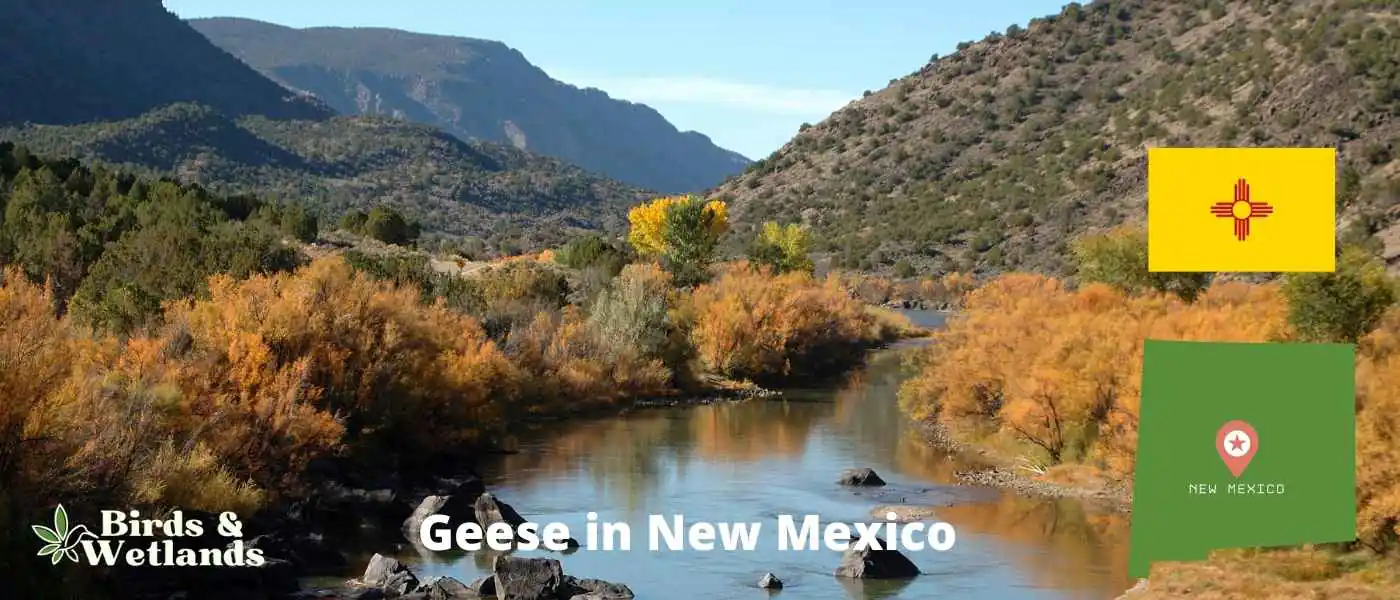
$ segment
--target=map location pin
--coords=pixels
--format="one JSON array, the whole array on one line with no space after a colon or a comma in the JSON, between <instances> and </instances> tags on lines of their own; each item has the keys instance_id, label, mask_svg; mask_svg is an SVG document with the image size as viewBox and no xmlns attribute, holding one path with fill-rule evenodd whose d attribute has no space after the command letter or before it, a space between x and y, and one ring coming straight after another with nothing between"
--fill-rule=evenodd
<instances>
[{"instance_id":1,"label":"map location pin","mask_svg":"<svg viewBox=\"0 0 1400 600\"><path fill-rule=\"evenodd\" d=\"M1257 452L1258 440L1257 434L1251 425L1241 420L1233 420L1224 424L1217 433L1216 448L1223 461L1234 477L1239 477L1245 470Z\"/></svg>"}]
</instances>

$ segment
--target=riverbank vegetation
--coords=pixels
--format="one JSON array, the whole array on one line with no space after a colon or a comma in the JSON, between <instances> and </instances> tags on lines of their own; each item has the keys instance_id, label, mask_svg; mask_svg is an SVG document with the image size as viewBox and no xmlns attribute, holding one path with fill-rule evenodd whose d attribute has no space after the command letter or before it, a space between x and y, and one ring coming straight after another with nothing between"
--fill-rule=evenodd
<instances>
[{"instance_id":1,"label":"riverbank vegetation","mask_svg":"<svg viewBox=\"0 0 1400 600\"><path fill-rule=\"evenodd\" d=\"M378 240L342 249L307 243L323 238L315 215L297 205L215 195L180 182L144 180L67 161L44 160L9 145L0 150L0 265L0 423L0 511L11 534L0 535L6 565L36 561L21 523L38 522L55 503L68 503L78 518L96 507L254 511L313 492L312 465L329 460L402 472L504 443L511 429L533 421L622 408L635 399L708 393L703 383L720 377L731 387L782 383L790 378L854 365L865 347L917 331L855 298L834 279L813 276L804 229L774 225L755 244L755 263L716 256L716 241L727 227L724 204L690 197L664 198L635 209L630 244L586 234L553 251L465 267L467 261L392 244L411 244L415 228L389 209L351 216L339 237L362 235Z\"/></svg>"},{"instance_id":2,"label":"riverbank vegetation","mask_svg":"<svg viewBox=\"0 0 1400 600\"><path fill-rule=\"evenodd\" d=\"M1078 287L1040 274L1007 274L967 294L963 308L918 358L920 372L901 389L901 405L915 418L931 421L955 438L989 450L1008 464L1018 461L1050 481L1130 481L1134 466L1139 404L1142 342L1145 338L1226 341L1331 341L1357 343L1357 449L1358 549L1392 556L1400 546L1400 445L1394 437L1400 418L1400 308L1395 305L1397 287L1378 260L1358 247L1343 250L1335 273L1289 275L1276 282L1252 283L1191 275L1159 277L1146 273L1145 236L1127 228L1080 239L1075 248L1080 267Z\"/></svg>"}]
</instances>

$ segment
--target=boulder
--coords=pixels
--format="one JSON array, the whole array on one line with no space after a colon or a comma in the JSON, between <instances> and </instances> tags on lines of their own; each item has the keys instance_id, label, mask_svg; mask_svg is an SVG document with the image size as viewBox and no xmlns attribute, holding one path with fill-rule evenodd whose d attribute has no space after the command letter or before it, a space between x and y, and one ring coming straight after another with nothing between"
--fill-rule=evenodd
<instances>
[{"instance_id":1,"label":"boulder","mask_svg":"<svg viewBox=\"0 0 1400 600\"><path fill-rule=\"evenodd\" d=\"M887 549L888 545L884 540L880 540L881 550L870 547L857 550L854 544L843 553L842 562L835 570L836 577L870 579L894 579L911 578L920 574L918 567L898 550Z\"/></svg>"},{"instance_id":2,"label":"boulder","mask_svg":"<svg viewBox=\"0 0 1400 600\"><path fill-rule=\"evenodd\" d=\"M454 494L450 495L431 495L424 498L413 512L402 524L401 529L407 539L415 542L420 539L422 522L435 514L441 514L449 517L454 527L463 523L476 521L475 504L477 497L466 494Z\"/></svg>"},{"instance_id":3,"label":"boulder","mask_svg":"<svg viewBox=\"0 0 1400 600\"><path fill-rule=\"evenodd\" d=\"M381 589L388 597L396 597L406 595L416 590L421 585L416 576L404 565L397 560L376 553L371 559L361 580L363 586Z\"/></svg>"},{"instance_id":4,"label":"boulder","mask_svg":"<svg viewBox=\"0 0 1400 600\"><path fill-rule=\"evenodd\" d=\"M475 500L474 510L476 521L484 530L496 523L505 523L518 532L518 527L527 521L512 506L500 500L490 493L485 491ZM580 546L576 539L570 538L564 541L569 549L576 549Z\"/></svg>"},{"instance_id":5,"label":"boulder","mask_svg":"<svg viewBox=\"0 0 1400 600\"><path fill-rule=\"evenodd\" d=\"M495 578L492 574L479 578L470 583L468 587L482 596L494 596L496 592Z\"/></svg>"},{"instance_id":6,"label":"boulder","mask_svg":"<svg viewBox=\"0 0 1400 600\"><path fill-rule=\"evenodd\" d=\"M493 494L487 492L480 495L474 502L474 512L476 520L484 529L497 522L503 522L515 528L527 521L510 505L496 498Z\"/></svg>"},{"instance_id":7,"label":"boulder","mask_svg":"<svg viewBox=\"0 0 1400 600\"><path fill-rule=\"evenodd\" d=\"M837 483L841 485L850 486L873 487L883 486L887 483L881 478L871 468L856 468L843 471Z\"/></svg>"},{"instance_id":8,"label":"boulder","mask_svg":"<svg viewBox=\"0 0 1400 600\"><path fill-rule=\"evenodd\" d=\"M564 595L572 599L583 595L590 600L630 600L636 597L629 587L625 585L597 579L581 578L570 576L565 576Z\"/></svg>"},{"instance_id":9,"label":"boulder","mask_svg":"<svg viewBox=\"0 0 1400 600\"><path fill-rule=\"evenodd\" d=\"M777 576L770 572L765 574L758 580L758 587L762 589L783 589L783 583Z\"/></svg>"},{"instance_id":10,"label":"boulder","mask_svg":"<svg viewBox=\"0 0 1400 600\"><path fill-rule=\"evenodd\" d=\"M427 600L475 600L481 597L476 591L459 581L451 577L439 577L432 579L420 586L417 592L426 596Z\"/></svg>"},{"instance_id":11,"label":"boulder","mask_svg":"<svg viewBox=\"0 0 1400 600\"><path fill-rule=\"evenodd\" d=\"M562 593L565 589L565 580L561 564L558 560L542 558L524 558L509 556L500 556L495 561L493 570L497 599L502 600L555 600L560 597L569 597Z\"/></svg>"}]
</instances>

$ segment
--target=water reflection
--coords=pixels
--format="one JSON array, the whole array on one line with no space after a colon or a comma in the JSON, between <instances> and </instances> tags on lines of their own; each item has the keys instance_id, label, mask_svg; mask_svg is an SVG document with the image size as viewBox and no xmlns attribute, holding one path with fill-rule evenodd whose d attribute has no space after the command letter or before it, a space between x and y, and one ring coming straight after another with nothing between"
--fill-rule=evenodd
<instances>
[{"instance_id":1,"label":"water reflection","mask_svg":"<svg viewBox=\"0 0 1400 600\"><path fill-rule=\"evenodd\" d=\"M820 514L824 520L865 521L877 498L838 488L832 481L842 468L870 465L892 482L888 491L952 490L953 473L963 465L923 443L898 409L895 394L905 375L899 349L875 352L866 367L837 390L793 390L790 400L645 411L619 418L578 423L522 441L520 454L502 457L483 472L497 494L534 521L562 521L585 544L585 515L594 510L599 520L628 522L632 527L631 552L582 551L562 558L568 573L625 582L643 598L670 598L682 583L688 599L730 598L747 593L764 571L776 572L788 585L783 593L802 598L922 598L934 596L968 598L1113 598L1126 588L1126 519L1090 513L1073 501L1040 501L994 494L983 500L935 509L938 517L958 529L958 546L951 551L910 553L925 575L909 581L866 582L837 579L830 574L841 558L838 552L777 552L777 514ZM649 552L647 531L649 514L682 515L689 521L762 522L761 542L754 552ZM457 558L407 556L432 574L445 574L468 580L490 570L491 556L480 552Z\"/></svg>"}]
</instances>

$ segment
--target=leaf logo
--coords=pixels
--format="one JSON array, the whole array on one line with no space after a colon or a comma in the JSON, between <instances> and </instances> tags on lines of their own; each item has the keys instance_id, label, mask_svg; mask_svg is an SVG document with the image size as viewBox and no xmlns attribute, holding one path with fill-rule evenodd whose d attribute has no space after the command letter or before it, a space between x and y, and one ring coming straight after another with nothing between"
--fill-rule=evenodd
<instances>
[{"instance_id":1,"label":"leaf logo","mask_svg":"<svg viewBox=\"0 0 1400 600\"><path fill-rule=\"evenodd\" d=\"M66 558L76 563L80 559L76 548L83 539L99 537L80 524L70 529L68 515L65 508L60 504L55 508L52 528L40 525L33 525L32 529L39 538L47 544L38 551L38 556L51 556L51 563L56 565Z\"/></svg>"}]
</instances>

